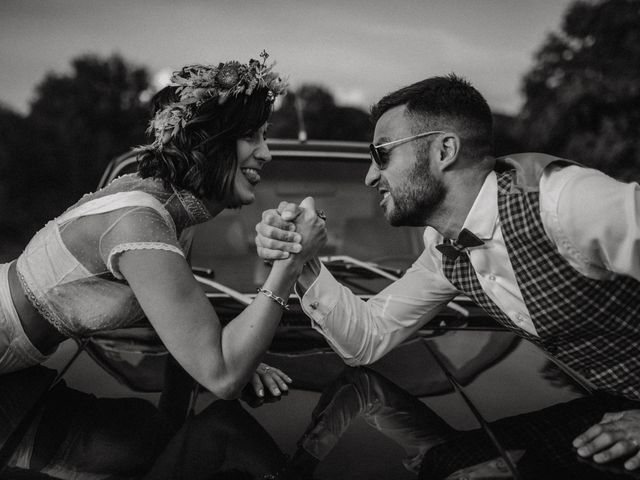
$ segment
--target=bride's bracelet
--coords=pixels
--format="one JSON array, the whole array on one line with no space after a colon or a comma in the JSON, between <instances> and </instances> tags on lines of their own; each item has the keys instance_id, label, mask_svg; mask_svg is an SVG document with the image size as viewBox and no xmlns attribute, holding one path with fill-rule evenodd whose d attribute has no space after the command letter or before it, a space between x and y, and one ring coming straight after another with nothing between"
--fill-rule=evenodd
<instances>
[{"instance_id":1,"label":"bride's bracelet","mask_svg":"<svg viewBox=\"0 0 640 480\"><path fill-rule=\"evenodd\" d=\"M289 310L289 306L283 298L276 295L271 291L263 288L258 287L257 290L258 293L261 293L271 299L277 303L285 310Z\"/></svg>"}]
</instances>

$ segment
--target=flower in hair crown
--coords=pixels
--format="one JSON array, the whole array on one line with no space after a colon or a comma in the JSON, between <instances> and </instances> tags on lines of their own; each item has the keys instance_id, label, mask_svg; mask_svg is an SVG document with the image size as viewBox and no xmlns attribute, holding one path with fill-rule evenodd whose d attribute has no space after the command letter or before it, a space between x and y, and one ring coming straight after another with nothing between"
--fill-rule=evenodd
<instances>
[{"instance_id":1,"label":"flower in hair crown","mask_svg":"<svg viewBox=\"0 0 640 480\"><path fill-rule=\"evenodd\" d=\"M261 60L251 59L246 65L236 61L221 62L217 66L196 64L188 65L173 73L171 80L172 85L177 87L176 91L179 96L180 100L169 104L157 111L149 126L148 132L156 135L152 146L160 148L171 140L187 123L197 110L199 106L206 102L217 99L218 104L222 104L231 96L235 97L250 96L256 88L263 88L267 90L267 102L274 102L276 97L285 93L288 83L273 71L274 63L267 64L268 54L264 49L260 55Z\"/></svg>"}]
</instances>

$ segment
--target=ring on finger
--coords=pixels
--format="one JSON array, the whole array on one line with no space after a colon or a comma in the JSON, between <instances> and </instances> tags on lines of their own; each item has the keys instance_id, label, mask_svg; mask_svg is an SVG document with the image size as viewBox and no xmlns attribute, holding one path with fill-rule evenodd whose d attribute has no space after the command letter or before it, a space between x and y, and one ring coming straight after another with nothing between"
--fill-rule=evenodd
<instances>
[{"instance_id":1,"label":"ring on finger","mask_svg":"<svg viewBox=\"0 0 640 480\"><path fill-rule=\"evenodd\" d=\"M326 221L327 218L324 210L322 209L316 209L316 213L318 217L324 221Z\"/></svg>"}]
</instances>

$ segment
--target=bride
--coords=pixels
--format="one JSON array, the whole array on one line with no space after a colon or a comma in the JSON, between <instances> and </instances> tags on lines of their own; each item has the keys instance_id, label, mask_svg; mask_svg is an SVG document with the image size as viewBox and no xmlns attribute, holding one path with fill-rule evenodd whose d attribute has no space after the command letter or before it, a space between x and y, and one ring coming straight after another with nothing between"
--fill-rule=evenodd
<instances>
[{"instance_id":1,"label":"bride","mask_svg":"<svg viewBox=\"0 0 640 480\"><path fill-rule=\"evenodd\" d=\"M323 242L324 222L312 214L290 236L303 239L300 250L275 263L254 302L224 327L193 275L177 238L186 227L210 220L226 208L236 208L252 203L262 169L271 159L264 135L275 98L285 92L286 84L266 61L268 56L264 51L261 60L250 60L246 65L233 60L215 65L188 65L173 74L172 83L157 95L163 99L149 125L150 144L138 148L139 173L121 176L99 191L88 194L37 233L17 260L0 266L0 373L14 371L45 361L60 342L70 337L81 338L100 331L128 326L146 316L170 353L195 380L220 398L235 398L250 380L258 395L263 396L265 386L277 396L291 380L282 372L259 363L273 337L291 289L305 262L313 257Z\"/></svg>"}]
</instances>

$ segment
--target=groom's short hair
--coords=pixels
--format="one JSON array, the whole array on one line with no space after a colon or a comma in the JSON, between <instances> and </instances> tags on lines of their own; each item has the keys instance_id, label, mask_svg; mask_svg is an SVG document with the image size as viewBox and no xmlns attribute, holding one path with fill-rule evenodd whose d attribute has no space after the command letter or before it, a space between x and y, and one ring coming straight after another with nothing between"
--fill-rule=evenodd
<instances>
[{"instance_id":1,"label":"groom's short hair","mask_svg":"<svg viewBox=\"0 0 640 480\"><path fill-rule=\"evenodd\" d=\"M407 112L415 123L416 133L420 130L445 130L450 129L456 132L468 146L471 154L484 155L493 154L493 118L490 108L482 95L467 80L452 73L445 76L431 77L402 88L386 95L371 108L371 119L374 125L386 111L401 105L406 105Z\"/></svg>"}]
</instances>

